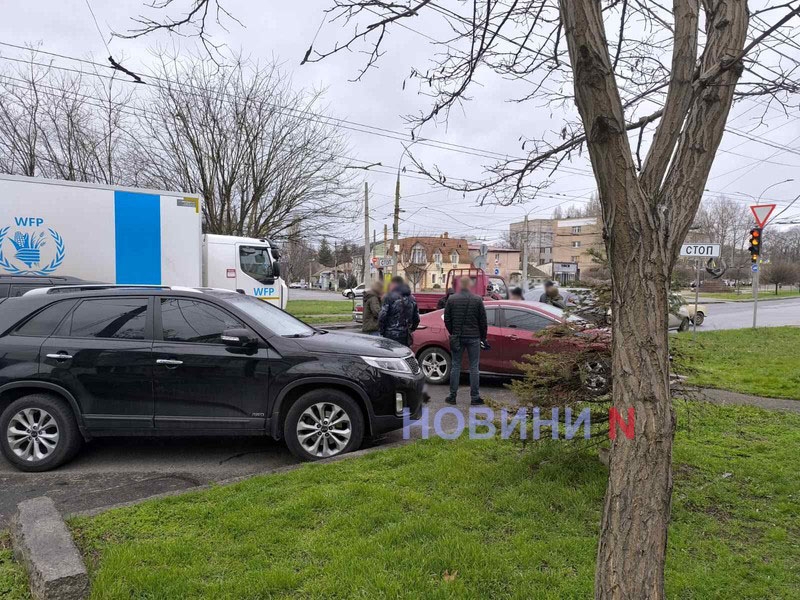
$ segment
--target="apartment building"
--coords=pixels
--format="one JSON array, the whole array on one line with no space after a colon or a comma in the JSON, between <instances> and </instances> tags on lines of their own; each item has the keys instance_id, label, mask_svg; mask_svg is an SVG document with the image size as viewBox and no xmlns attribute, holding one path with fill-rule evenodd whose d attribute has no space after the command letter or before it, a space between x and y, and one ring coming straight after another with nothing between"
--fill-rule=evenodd
<instances>
[{"instance_id":1,"label":"apartment building","mask_svg":"<svg viewBox=\"0 0 800 600\"><path fill-rule=\"evenodd\" d=\"M596 266L588 250L602 250L604 246L601 220L596 217L588 217L557 220L554 225L553 248L553 254L552 263L577 263L578 277L580 277L580 272Z\"/></svg>"},{"instance_id":2,"label":"apartment building","mask_svg":"<svg viewBox=\"0 0 800 600\"><path fill-rule=\"evenodd\" d=\"M530 264L538 265L553 261L555 227L556 221L552 219L528 219L526 228L525 221L510 224L509 229L514 245L521 249L526 238L528 241L528 255Z\"/></svg>"}]
</instances>

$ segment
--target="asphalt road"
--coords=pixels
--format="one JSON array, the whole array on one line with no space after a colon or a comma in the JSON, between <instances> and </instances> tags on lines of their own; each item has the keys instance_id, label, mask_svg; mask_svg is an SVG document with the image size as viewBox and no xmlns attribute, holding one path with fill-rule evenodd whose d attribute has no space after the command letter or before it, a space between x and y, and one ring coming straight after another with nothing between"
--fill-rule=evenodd
<instances>
[{"instance_id":1,"label":"asphalt road","mask_svg":"<svg viewBox=\"0 0 800 600\"><path fill-rule=\"evenodd\" d=\"M702 326L698 326L698 331L726 329L734 329L751 327L753 316L753 302L726 302L706 305L708 313ZM758 308L757 325L763 327L789 325L800 326L800 299L786 299L778 300L759 301Z\"/></svg>"},{"instance_id":2,"label":"asphalt road","mask_svg":"<svg viewBox=\"0 0 800 600\"><path fill-rule=\"evenodd\" d=\"M130 501L166 492L191 489L196 486L241 476L250 475L298 463L282 443L263 438L111 438L95 440L87 444L73 461L54 471L45 473L22 473L16 470L0 456L0 530L12 515L18 502L43 495L50 496L63 513L71 513ZM511 393L503 387L505 380L484 380L483 395L501 402L513 402ZM444 386L432 386L430 408L435 409L442 406L448 389ZM371 444L375 447L402 440L402 433L398 430ZM469 401L468 385L462 385L459 398L460 408L466 409ZM443 427L450 427L449 420L443 419ZM411 433L418 437L420 428L415 428Z\"/></svg>"}]
</instances>

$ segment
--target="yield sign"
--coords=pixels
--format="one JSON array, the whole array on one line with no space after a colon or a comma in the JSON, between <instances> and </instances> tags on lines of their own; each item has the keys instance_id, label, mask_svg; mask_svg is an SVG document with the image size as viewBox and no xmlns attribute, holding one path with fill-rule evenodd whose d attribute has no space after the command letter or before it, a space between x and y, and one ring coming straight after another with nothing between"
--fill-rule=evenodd
<instances>
[{"instance_id":1,"label":"yield sign","mask_svg":"<svg viewBox=\"0 0 800 600\"><path fill-rule=\"evenodd\" d=\"M750 206L752 212L759 227L763 228L765 225L769 217L776 207L776 204L761 204Z\"/></svg>"}]
</instances>

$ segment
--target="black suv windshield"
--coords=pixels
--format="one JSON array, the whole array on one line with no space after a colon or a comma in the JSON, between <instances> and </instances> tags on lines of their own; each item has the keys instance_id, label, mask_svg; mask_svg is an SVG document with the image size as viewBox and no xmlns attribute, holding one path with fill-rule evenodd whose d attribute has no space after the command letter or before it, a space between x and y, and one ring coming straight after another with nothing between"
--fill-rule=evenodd
<instances>
[{"instance_id":1,"label":"black suv windshield","mask_svg":"<svg viewBox=\"0 0 800 600\"><path fill-rule=\"evenodd\" d=\"M223 294L214 294L219 298L231 304L251 317L276 334L288 337L304 337L314 335L316 330L282 310L268 303L250 296L240 294L227 293Z\"/></svg>"}]
</instances>

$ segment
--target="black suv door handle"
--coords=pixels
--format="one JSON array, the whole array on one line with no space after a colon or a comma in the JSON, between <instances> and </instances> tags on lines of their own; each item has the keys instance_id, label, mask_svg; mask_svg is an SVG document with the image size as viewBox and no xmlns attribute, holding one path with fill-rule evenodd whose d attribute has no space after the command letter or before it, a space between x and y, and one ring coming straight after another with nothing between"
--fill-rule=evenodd
<instances>
[{"instance_id":1,"label":"black suv door handle","mask_svg":"<svg viewBox=\"0 0 800 600\"><path fill-rule=\"evenodd\" d=\"M174 359L157 359L155 364L165 366L168 368L175 368L183 364L183 361Z\"/></svg>"},{"instance_id":2,"label":"black suv door handle","mask_svg":"<svg viewBox=\"0 0 800 600\"><path fill-rule=\"evenodd\" d=\"M58 353L52 353L46 354L46 358L57 360L59 361L72 359L74 357L64 352Z\"/></svg>"}]
</instances>

